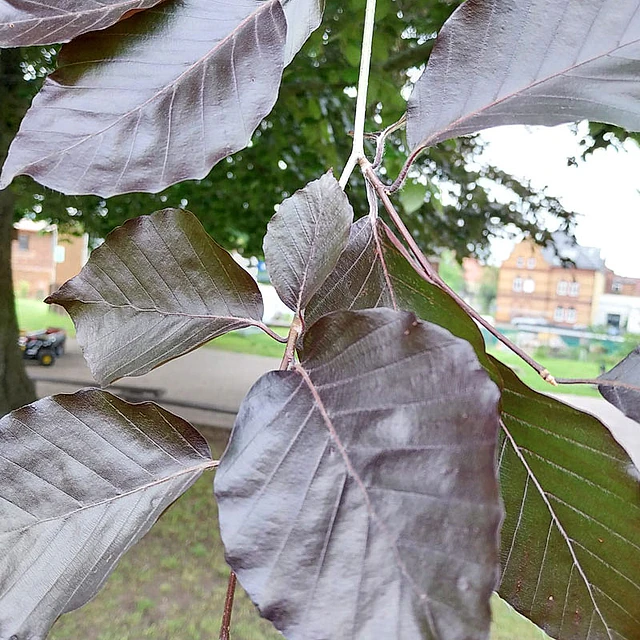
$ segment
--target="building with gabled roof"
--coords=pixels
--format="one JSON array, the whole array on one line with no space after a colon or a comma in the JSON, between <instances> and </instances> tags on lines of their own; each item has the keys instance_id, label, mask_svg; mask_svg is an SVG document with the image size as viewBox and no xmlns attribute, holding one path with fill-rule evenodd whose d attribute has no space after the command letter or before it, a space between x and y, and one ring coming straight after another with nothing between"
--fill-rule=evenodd
<instances>
[{"instance_id":1,"label":"building with gabled roof","mask_svg":"<svg viewBox=\"0 0 640 640\"><path fill-rule=\"evenodd\" d=\"M88 234L75 235L59 233L57 227L46 222L24 219L14 224L11 252L12 271L14 288L17 297L43 299L72 277L78 274L88 258Z\"/></svg>"},{"instance_id":2,"label":"building with gabled roof","mask_svg":"<svg viewBox=\"0 0 640 640\"><path fill-rule=\"evenodd\" d=\"M495 319L497 323L521 323L554 325L562 327L585 327L594 325L600 297L604 293L606 268L599 249L580 246L565 234L555 233L553 237L555 245L541 247L528 238L517 244L509 257L502 265L499 272Z\"/></svg>"}]
</instances>

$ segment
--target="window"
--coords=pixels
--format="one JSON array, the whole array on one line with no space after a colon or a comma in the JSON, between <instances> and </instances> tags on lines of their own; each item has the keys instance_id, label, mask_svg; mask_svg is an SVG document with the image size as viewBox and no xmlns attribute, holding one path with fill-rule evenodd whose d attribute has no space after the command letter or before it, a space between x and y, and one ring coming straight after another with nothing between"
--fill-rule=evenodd
<instances>
[{"instance_id":1,"label":"window","mask_svg":"<svg viewBox=\"0 0 640 640\"><path fill-rule=\"evenodd\" d=\"M566 281L562 280L558 282L556 291L558 296L567 296L568 284Z\"/></svg>"},{"instance_id":2,"label":"window","mask_svg":"<svg viewBox=\"0 0 640 640\"><path fill-rule=\"evenodd\" d=\"M54 249L54 262L57 263L62 263L65 261L65 257L66 249L64 246L60 245L56 245Z\"/></svg>"},{"instance_id":3,"label":"window","mask_svg":"<svg viewBox=\"0 0 640 640\"><path fill-rule=\"evenodd\" d=\"M19 248L21 251L25 251L29 249L29 238L28 234L21 233L19 234L18 235L18 244Z\"/></svg>"},{"instance_id":4,"label":"window","mask_svg":"<svg viewBox=\"0 0 640 640\"><path fill-rule=\"evenodd\" d=\"M516 261L516 265L519 269L520 268L524 267L524 258L522 257L518 257Z\"/></svg>"},{"instance_id":5,"label":"window","mask_svg":"<svg viewBox=\"0 0 640 640\"><path fill-rule=\"evenodd\" d=\"M523 289L524 293L533 293L535 289L535 282L532 278L528 278L524 280L523 285Z\"/></svg>"},{"instance_id":6,"label":"window","mask_svg":"<svg viewBox=\"0 0 640 640\"><path fill-rule=\"evenodd\" d=\"M579 295L580 284L577 282L571 282L569 285L569 296L576 297Z\"/></svg>"},{"instance_id":7,"label":"window","mask_svg":"<svg viewBox=\"0 0 640 640\"><path fill-rule=\"evenodd\" d=\"M615 281L614 281L611 286L611 291L614 293L620 293L622 290L623 286L621 282Z\"/></svg>"},{"instance_id":8,"label":"window","mask_svg":"<svg viewBox=\"0 0 640 640\"><path fill-rule=\"evenodd\" d=\"M554 317L554 321L559 322L565 321L564 320L564 308L559 306L555 308Z\"/></svg>"},{"instance_id":9,"label":"window","mask_svg":"<svg viewBox=\"0 0 640 640\"><path fill-rule=\"evenodd\" d=\"M514 279L513 284L513 291L516 292L521 292L523 288L523 279L519 276Z\"/></svg>"},{"instance_id":10,"label":"window","mask_svg":"<svg viewBox=\"0 0 640 640\"><path fill-rule=\"evenodd\" d=\"M534 269L536 265L536 259L533 257L527 259L527 268L530 269Z\"/></svg>"},{"instance_id":11,"label":"window","mask_svg":"<svg viewBox=\"0 0 640 640\"><path fill-rule=\"evenodd\" d=\"M569 323L575 323L577 318L576 308L570 307L567 310L566 317L566 321Z\"/></svg>"},{"instance_id":12,"label":"window","mask_svg":"<svg viewBox=\"0 0 640 640\"><path fill-rule=\"evenodd\" d=\"M620 328L621 324L621 314L607 314L607 326L616 330Z\"/></svg>"}]
</instances>

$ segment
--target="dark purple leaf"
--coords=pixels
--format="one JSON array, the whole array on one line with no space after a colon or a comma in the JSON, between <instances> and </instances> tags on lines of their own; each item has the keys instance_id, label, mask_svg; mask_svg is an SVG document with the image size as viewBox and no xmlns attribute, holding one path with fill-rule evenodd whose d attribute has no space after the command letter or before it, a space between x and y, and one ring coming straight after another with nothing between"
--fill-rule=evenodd
<instances>
[{"instance_id":1,"label":"dark purple leaf","mask_svg":"<svg viewBox=\"0 0 640 640\"><path fill-rule=\"evenodd\" d=\"M41 183L68 194L96 194L104 197L134 191L156 192L184 179L203 178L219 160L246 146L259 122L270 112L276 100L284 66L319 20L319 0L289 0L283 8L279 0L170 0L153 9L140 12L106 30L87 34L64 46L59 56L59 68L46 82L23 121L3 169L0 189L8 185L17 174L29 174ZM295 24L287 36L287 15L307 20Z\"/></svg>"},{"instance_id":2,"label":"dark purple leaf","mask_svg":"<svg viewBox=\"0 0 640 640\"><path fill-rule=\"evenodd\" d=\"M597 419L529 389L505 366L493 359L488 360L481 335L469 317L440 289L424 281L382 233L384 226L377 223L381 250L377 251L370 221L362 219L353 226L350 242L332 275L308 306L307 315L313 318L328 311L332 305L348 307L371 306L379 296L381 305L396 306L416 312L424 320L447 325L453 333L470 341L487 372L503 386L501 484L507 514L502 535L502 561L505 566L500 594L521 612L560 640L608 640L640 637L640 594L636 575L640 575L640 494L637 481L638 473L630 459Z\"/></svg>"},{"instance_id":3,"label":"dark purple leaf","mask_svg":"<svg viewBox=\"0 0 640 640\"><path fill-rule=\"evenodd\" d=\"M106 241L94 251L80 274L67 282L45 302L63 305L76 323L78 341L94 377L104 385L121 377L142 375L163 363L188 352L207 341L226 332L250 325L263 326L261 320L263 312L262 298L254 280L227 252L210 238L194 215L182 210L169 209L128 221L108 235Z\"/></svg>"},{"instance_id":4,"label":"dark purple leaf","mask_svg":"<svg viewBox=\"0 0 640 640\"><path fill-rule=\"evenodd\" d=\"M104 391L84 390L72 395L59 395L44 399L15 411L0 421L0 610L0 639L42 640L58 617L83 605L97 593L124 553L147 532L167 507L194 483L204 470L214 466L206 441L187 422L151 403L130 405Z\"/></svg>"},{"instance_id":5,"label":"dark purple leaf","mask_svg":"<svg viewBox=\"0 0 640 640\"><path fill-rule=\"evenodd\" d=\"M603 397L630 418L640 423L640 345L612 369L597 379L601 381L614 381L629 384L629 389L621 386L611 386L601 383L598 388Z\"/></svg>"},{"instance_id":6,"label":"dark purple leaf","mask_svg":"<svg viewBox=\"0 0 640 640\"><path fill-rule=\"evenodd\" d=\"M349 231L353 218L353 210L333 174L329 172L319 179L310 183L283 202L269 223L264 242L264 254L270 278L279 296L290 308L299 313L335 267L349 237Z\"/></svg>"},{"instance_id":7,"label":"dark purple leaf","mask_svg":"<svg viewBox=\"0 0 640 640\"><path fill-rule=\"evenodd\" d=\"M325 0L281 0L287 20L287 35L284 59L286 66L290 63L296 54L301 48L313 31L321 24Z\"/></svg>"},{"instance_id":8,"label":"dark purple leaf","mask_svg":"<svg viewBox=\"0 0 640 640\"><path fill-rule=\"evenodd\" d=\"M215 481L222 535L228 560L259 610L291 640L372 638L461 640L486 639L490 623L489 600L497 573L497 536L501 515L495 468L498 390L481 368L469 344L437 326L417 321L413 314L381 309L355 312L338 312L323 317L305 333L300 364L291 371L272 372L261 378L245 398Z\"/></svg>"},{"instance_id":9,"label":"dark purple leaf","mask_svg":"<svg viewBox=\"0 0 640 640\"><path fill-rule=\"evenodd\" d=\"M552 125L585 119L617 124L631 130L640 130L640 2L635 0L529 0L523 3L511 0L468 0L457 9L440 32L424 73L418 82L409 101L407 130L409 143L413 150L433 145L446 139L505 124L537 124Z\"/></svg>"},{"instance_id":10,"label":"dark purple leaf","mask_svg":"<svg viewBox=\"0 0 640 640\"><path fill-rule=\"evenodd\" d=\"M49 44L68 41L86 32L105 29L131 13L146 9L160 3L163 0L94 0L90 2L78 2L78 0L49 0L45 3L32 0L4 0L0 5L0 47L12 47Z\"/></svg>"},{"instance_id":11,"label":"dark purple leaf","mask_svg":"<svg viewBox=\"0 0 640 640\"><path fill-rule=\"evenodd\" d=\"M411 311L424 320L444 326L455 335L470 342L482 364L492 377L497 380L494 367L487 357L483 338L477 326L453 299L439 287L424 280L390 240L388 227L378 219L373 225L369 217L363 217L352 225L349 241L334 270L308 304L305 314L306 323L311 324L323 315L338 309L362 309L380 307Z\"/></svg>"},{"instance_id":12,"label":"dark purple leaf","mask_svg":"<svg viewBox=\"0 0 640 640\"><path fill-rule=\"evenodd\" d=\"M499 457L503 498L507 514L501 533L503 574L499 594L557 640L632 640L640 637L640 496L637 471L628 456L601 422L595 418L526 387L507 366L494 361L504 380L502 399L503 438Z\"/></svg>"}]
</instances>

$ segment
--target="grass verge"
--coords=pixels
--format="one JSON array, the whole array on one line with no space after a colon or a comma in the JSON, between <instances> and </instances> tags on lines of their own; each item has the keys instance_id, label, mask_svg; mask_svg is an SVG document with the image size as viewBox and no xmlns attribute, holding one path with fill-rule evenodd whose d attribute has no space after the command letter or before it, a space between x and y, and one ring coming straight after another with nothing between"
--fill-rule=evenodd
<instances>
[{"instance_id":1,"label":"grass verge","mask_svg":"<svg viewBox=\"0 0 640 640\"><path fill-rule=\"evenodd\" d=\"M281 358L285 347L271 338L259 329L251 327L223 335L207 343L206 347L235 352L277 358ZM52 311L51 307L37 300L18 299L16 308L18 316L19 327L24 330L35 330L52 326L57 326L65 329L69 335L74 336L75 330L71 319L65 312L59 313ZM533 389L541 391L600 397L596 389L583 385L564 385L560 387L552 387L546 383L529 367L514 354L504 350L490 350L491 354L514 369L520 378ZM594 378L599 375L598 364L591 362L581 362L564 359L544 358L539 361L556 377L575 378ZM273 329L281 335L286 336L287 328L278 327Z\"/></svg>"},{"instance_id":2,"label":"grass verge","mask_svg":"<svg viewBox=\"0 0 640 640\"><path fill-rule=\"evenodd\" d=\"M96 598L83 608L65 615L55 624L49 640L200 640L217 638L229 571L225 563L219 533L216 507L212 494L212 473L202 478L165 513L149 534L127 553ZM239 587L232 622L232 640L275 640L282 637L262 618ZM539 640L546 637L539 629L520 616L501 600L494 598L492 604L494 622L490 640ZM226 432L205 431L215 456L219 456L224 448Z\"/></svg>"},{"instance_id":3,"label":"grass verge","mask_svg":"<svg viewBox=\"0 0 640 640\"><path fill-rule=\"evenodd\" d=\"M488 350L494 357L511 367L522 381L535 390L547 393L557 393L596 397L601 397L595 388L588 385L561 385L554 387L545 382L537 373L516 355L509 351L503 350ZM598 365L593 362L572 360L556 358L541 358L537 361L549 370L552 375L558 378L595 378L600 374Z\"/></svg>"},{"instance_id":4,"label":"grass verge","mask_svg":"<svg viewBox=\"0 0 640 640\"><path fill-rule=\"evenodd\" d=\"M72 321L69 315L60 307L52 307L38 300L30 299L16 299L16 310L19 329L27 331L33 331L50 327L59 327L65 329L68 335L75 336L75 329Z\"/></svg>"}]
</instances>

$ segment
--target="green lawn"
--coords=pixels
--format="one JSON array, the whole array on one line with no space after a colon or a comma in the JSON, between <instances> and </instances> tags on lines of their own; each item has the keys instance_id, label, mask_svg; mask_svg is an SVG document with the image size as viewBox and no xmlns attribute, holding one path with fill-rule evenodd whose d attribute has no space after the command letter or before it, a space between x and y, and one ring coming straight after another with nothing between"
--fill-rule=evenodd
<instances>
[{"instance_id":1,"label":"green lawn","mask_svg":"<svg viewBox=\"0 0 640 640\"><path fill-rule=\"evenodd\" d=\"M530 367L512 352L504 350L488 350L492 355L515 370L517 374L527 385L536 390L548 393L553 392L597 397L601 397L595 388L587 385L561 385L557 387L553 387L547 383ZM599 367L597 363L555 358L543 358L537 360L552 373L556 378L596 378L599 374Z\"/></svg>"},{"instance_id":2,"label":"green lawn","mask_svg":"<svg viewBox=\"0 0 640 640\"><path fill-rule=\"evenodd\" d=\"M86 606L62 617L55 626L49 640L210 640L218 637L220 614L223 604L228 573L219 536L216 507L212 495L212 474L208 473L166 512L149 534L126 554L98 596ZM283 637L273 630L270 624L261 618L240 588L233 614L232 640L275 640ZM547 636L501 601L494 597L493 608L495 622L491 640L538 640ZM220 455L224 446L225 432L207 431L214 455Z\"/></svg>"},{"instance_id":3,"label":"green lawn","mask_svg":"<svg viewBox=\"0 0 640 640\"><path fill-rule=\"evenodd\" d=\"M285 345L278 342L267 335L261 330L253 327L246 329L232 332L219 337L209 342L206 346L217 349L241 353L278 358L282 358L285 349ZM273 327L271 328L279 334L285 336L287 335L287 328Z\"/></svg>"},{"instance_id":4,"label":"green lawn","mask_svg":"<svg viewBox=\"0 0 640 640\"><path fill-rule=\"evenodd\" d=\"M54 326L62 328L66 330L68 334L75 335L75 329L71 319L66 312L60 307L52 307L38 300L28 299L16 299L16 309L19 328L26 331L32 331Z\"/></svg>"},{"instance_id":5,"label":"green lawn","mask_svg":"<svg viewBox=\"0 0 640 640\"><path fill-rule=\"evenodd\" d=\"M284 347L256 327L243 330L235 331L221 336L207 343L207 347L229 351L279 358L283 355ZM64 327L71 336L76 334L71 320L65 312L59 313L52 311L51 307L37 300L17 299L18 322L21 329L34 330L54 326ZM594 388L582 385L564 385L560 387L552 387L546 383L529 367L514 354L505 350L490 350L492 354L506 364L512 367L525 383L537 390L600 397ZM539 360L555 377L576 378L596 378L599 374L597 363L553 358L543 358ZM286 335L286 329L280 327L274 329L281 335Z\"/></svg>"}]
</instances>

